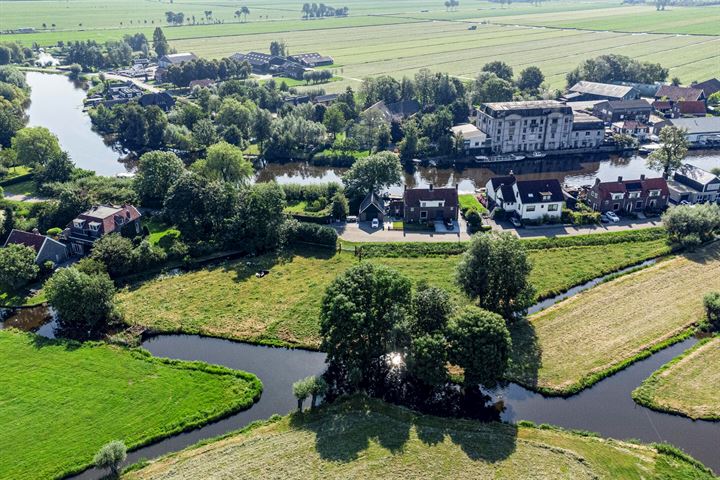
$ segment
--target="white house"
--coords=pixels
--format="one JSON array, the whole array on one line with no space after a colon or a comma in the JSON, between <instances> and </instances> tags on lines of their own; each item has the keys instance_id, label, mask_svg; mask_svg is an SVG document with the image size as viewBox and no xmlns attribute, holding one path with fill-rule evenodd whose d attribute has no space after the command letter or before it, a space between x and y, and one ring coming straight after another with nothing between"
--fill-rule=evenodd
<instances>
[{"instance_id":1,"label":"white house","mask_svg":"<svg viewBox=\"0 0 720 480\"><path fill-rule=\"evenodd\" d=\"M483 148L487 139L487 135L472 124L462 124L451 127L452 135L459 135L463 138L464 144L464 151L467 152L471 150Z\"/></svg>"},{"instance_id":2,"label":"white house","mask_svg":"<svg viewBox=\"0 0 720 480\"><path fill-rule=\"evenodd\" d=\"M557 179L519 181L512 175L497 177L491 178L486 185L487 196L491 203L504 211L513 213L523 220L536 220L546 218L561 218L564 197L560 183Z\"/></svg>"}]
</instances>

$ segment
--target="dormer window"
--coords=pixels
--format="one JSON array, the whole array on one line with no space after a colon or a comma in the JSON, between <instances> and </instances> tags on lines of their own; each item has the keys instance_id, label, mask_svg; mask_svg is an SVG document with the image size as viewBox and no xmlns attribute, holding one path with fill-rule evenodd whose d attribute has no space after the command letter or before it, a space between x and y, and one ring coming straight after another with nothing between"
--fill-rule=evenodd
<instances>
[{"instance_id":1,"label":"dormer window","mask_svg":"<svg viewBox=\"0 0 720 480\"><path fill-rule=\"evenodd\" d=\"M649 192L649 196L652 197L656 197L660 195L660 190L652 190Z\"/></svg>"},{"instance_id":2,"label":"dormer window","mask_svg":"<svg viewBox=\"0 0 720 480\"><path fill-rule=\"evenodd\" d=\"M98 222L90 222L88 225L90 230L94 232L100 231L99 230L101 224Z\"/></svg>"},{"instance_id":3,"label":"dormer window","mask_svg":"<svg viewBox=\"0 0 720 480\"><path fill-rule=\"evenodd\" d=\"M81 229L83 229L85 224L85 220L79 219L75 219L74 218L73 223L74 228Z\"/></svg>"}]
</instances>

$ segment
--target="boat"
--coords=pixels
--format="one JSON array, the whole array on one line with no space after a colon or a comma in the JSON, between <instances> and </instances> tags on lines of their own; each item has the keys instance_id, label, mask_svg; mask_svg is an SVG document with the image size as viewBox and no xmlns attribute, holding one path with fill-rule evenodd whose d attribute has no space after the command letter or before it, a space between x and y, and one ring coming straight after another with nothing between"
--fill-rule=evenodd
<instances>
[{"instance_id":1,"label":"boat","mask_svg":"<svg viewBox=\"0 0 720 480\"><path fill-rule=\"evenodd\" d=\"M534 151L528 155L528 158L535 159L543 158L547 156L547 154L543 152L538 151Z\"/></svg>"},{"instance_id":2,"label":"boat","mask_svg":"<svg viewBox=\"0 0 720 480\"><path fill-rule=\"evenodd\" d=\"M510 154L514 161L518 161L522 160L526 158L525 155L515 154Z\"/></svg>"},{"instance_id":3,"label":"boat","mask_svg":"<svg viewBox=\"0 0 720 480\"><path fill-rule=\"evenodd\" d=\"M481 155L477 156L475 156L475 161L479 163L483 162L487 162L491 159L487 156Z\"/></svg>"}]
</instances>

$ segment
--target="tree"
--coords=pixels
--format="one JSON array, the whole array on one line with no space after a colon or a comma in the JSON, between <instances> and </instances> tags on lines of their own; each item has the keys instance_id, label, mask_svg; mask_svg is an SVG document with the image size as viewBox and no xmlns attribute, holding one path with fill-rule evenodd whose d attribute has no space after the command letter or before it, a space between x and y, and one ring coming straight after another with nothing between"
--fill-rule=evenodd
<instances>
[{"instance_id":1,"label":"tree","mask_svg":"<svg viewBox=\"0 0 720 480\"><path fill-rule=\"evenodd\" d=\"M94 458L94 463L97 468L104 469L111 469L111 477L115 478L119 477L119 471L121 464L127 459L127 449L123 441L118 440L114 440L103 446L96 454Z\"/></svg>"},{"instance_id":2,"label":"tree","mask_svg":"<svg viewBox=\"0 0 720 480\"><path fill-rule=\"evenodd\" d=\"M343 109L336 105L331 105L326 111L323 119L323 123L325 126L328 132L332 134L334 139L336 135L344 130L346 120L342 110Z\"/></svg>"},{"instance_id":3,"label":"tree","mask_svg":"<svg viewBox=\"0 0 720 480\"><path fill-rule=\"evenodd\" d=\"M153 34L153 48L158 58L163 56L169 53L170 47L168 42L161 28L160 27L156 27Z\"/></svg>"},{"instance_id":4,"label":"tree","mask_svg":"<svg viewBox=\"0 0 720 480\"><path fill-rule=\"evenodd\" d=\"M249 180L253 174L253 168L251 163L245 160L241 149L226 142L220 142L208 148L205 167L205 172L209 178L234 183L243 183Z\"/></svg>"},{"instance_id":5,"label":"tree","mask_svg":"<svg viewBox=\"0 0 720 480\"><path fill-rule=\"evenodd\" d=\"M485 72L494 73L498 77L509 82L512 82L513 76L513 69L509 65L504 62L500 61L494 61L487 63L482 67L482 71Z\"/></svg>"},{"instance_id":6,"label":"tree","mask_svg":"<svg viewBox=\"0 0 720 480\"><path fill-rule=\"evenodd\" d=\"M6 65L10 63L11 63L12 57L12 50L6 46L4 46L0 45L0 65Z\"/></svg>"},{"instance_id":7,"label":"tree","mask_svg":"<svg viewBox=\"0 0 720 480\"><path fill-rule=\"evenodd\" d=\"M140 157L134 182L134 187L138 194L143 204L147 206L161 206L170 188L178 179L182 174L185 168L183 161L172 152L152 151L144 154Z\"/></svg>"},{"instance_id":8,"label":"tree","mask_svg":"<svg viewBox=\"0 0 720 480\"><path fill-rule=\"evenodd\" d=\"M389 152L380 152L357 160L347 172L343 175L342 179L345 186L345 193L348 198L353 199L363 198L370 191L377 192L384 188L401 183L402 179L402 168L398 156Z\"/></svg>"},{"instance_id":9,"label":"tree","mask_svg":"<svg viewBox=\"0 0 720 480\"><path fill-rule=\"evenodd\" d=\"M368 263L361 263L340 274L327 288L323 299L320 319L322 343L321 349L327 353L327 363L345 374L347 381L353 371L359 372L359 386L369 386L386 371L387 366L382 357L388 353L392 331L405 317L405 306L411 303L411 284L409 280L397 272L384 266Z\"/></svg>"},{"instance_id":10,"label":"tree","mask_svg":"<svg viewBox=\"0 0 720 480\"><path fill-rule=\"evenodd\" d=\"M659 138L661 146L650 154L647 160L647 166L651 169L663 172L663 177L667 179L676 170L680 168L687 153L689 144L686 135L686 130L673 126L664 126L660 132Z\"/></svg>"},{"instance_id":11,"label":"tree","mask_svg":"<svg viewBox=\"0 0 720 480\"><path fill-rule=\"evenodd\" d=\"M323 377L309 377L312 379L310 391L311 397L311 409L316 408L317 398L326 394L329 387Z\"/></svg>"},{"instance_id":12,"label":"tree","mask_svg":"<svg viewBox=\"0 0 720 480\"><path fill-rule=\"evenodd\" d=\"M414 158L418 152L420 136L420 133L415 121L407 121L402 128L404 134L403 139L399 144L398 147L400 154L400 158L406 162L414 159Z\"/></svg>"},{"instance_id":13,"label":"tree","mask_svg":"<svg viewBox=\"0 0 720 480\"><path fill-rule=\"evenodd\" d=\"M348 201L344 194L340 190L333 195L331 202L333 203L331 209L332 211L332 215L335 219L342 220L346 218L349 213L349 206Z\"/></svg>"},{"instance_id":14,"label":"tree","mask_svg":"<svg viewBox=\"0 0 720 480\"><path fill-rule=\"evenodd\" d=\"M284 40L278 41L272 41L270 45L270 54L274 56L286 57L288 53L287 50L287 46Z\"/></svg>"},{"instance_id":15,"label":"tree","mask_svg":"<svg viewBox=\"0 0 720 480\"><path fill-rule=\"evenodd\" d=\"M210 119L204 118L196 122L192 130L193 139L200 149L204 149L213 144L216 143L218 138L216 129L213 123Z\"/></svg>"},{"instance_id":16,"label":"tree","mask_svg":"<svg viewBox=\"0 0 720 480\"><path fill-rule=\"evenodd\" d=\"M40 268L35 263L36 251L31 247L20 244L11 244L0 250L0 284L5 290L13 291L24 286L36 278Z\"/></svg>"},{"instance_id":17,"label":"tree","mask_svg":"<svg viewBox=\"0 0 720 480\"><path fill-rule=\"evenodd\" d=\"M448 354L450 362L464 369L464 385L468 386L481 385L487 388L494 388L507 369L510 351L512 345L510 334L502 317L497 314L475 307L466 307L453 318L449 326L448 339L449 343Z\"/></svg>"},{"instance_id":18,"label":"tree","mask_svg":"<svg viewBox=\"0 0 720 480\"><path fill-rule=\"evenodd\" d=\"M493 234L487 235L475 235L457 267L456 280L466 294L477 301L480 307L501 314L510 320L516 313L525 311L534 301L534 291L529 282L531 267L525 248L519 239L509 233Z\"/></svg>"},{"instance_id":19,"label":"tree","mask_svg":"<svg viewBox=\"0 0 720 480\"><path fill-rule=\"evenodd\" d=\"M24 165L33 166L37 166L44 165L49 159L59 157L62 152L59 145L58 138L45 127L27 127L18 131L12 142L12 147L15 151L17 156L17 161Z\"/></svg>"},{"instance_id":20,"label":"tree","mask_svg":"<svg viewBox=\"0 0 720 480\"><path fill-rule=\"evenodd\" d=\"M91 259L98 261L105 265L106 270L111 277L115 277L127 274L133 269L133 245L131 240L116 233L113 233L102 237L94 243L90 256Z\"/></svg>"},{"instance_id":21,"label":"tree","mask_svg":"<svg viewBox=\"0 0 720 480\"><path fill-rule=\"evenodd\" d=\"M103 273L92 275L85 273L74 267L58 269L45 284L44 288L49 305L55 309L58 314L60 325L84 335L99 332L114 315L113 299L115 292L114 284L108 275Z\"/></svg>"},{"instance_id":22,"label":"tree","mask_svg":"<svg viewBox=\"0 0 720 480\"><path fill-rule=\"evenodd\" d=\"M712 330L716 331L720 330L720 292L709 292L704 296L703 301L707 320Z\"/></svg>"},{"instance_id":23,"label":"tree","mask_svg":"<svg viewBox=\"0 0 720 480\"><path fill-rule=\"evenodd\" d=\"M447 351L448 347L446 339L444 335L439 333L423 335L412 339L406 361L408 372L414 377L424 384L430 386L441 385L447 381Z\"/></svg>"},{"instance_id":24,"label":"tree","mask_svg":"<svg viewBox=\"0 0 720 480\"><path fill-rule=\"evenodd\" d=\"M508 81L498 77L493 73L484 72L480 74L475 81L474 94L474 101L479 102L506 102L512 100L514 92L514 86Z\"/></svg>"},{"instance_id":25,"label":"tree","mask_svg":"<svg viewBox=\"0 0 720 480\"><path fill-rule=\"evenodd\" d=\"M538 67L534 66L530 66L521 71L517 83L518 88L524 91L531 92L537 92L544 81L544 75Z\"/></svg>"},{"instance_id":26,"label":"tree","mask_svg":"<svg viewBox=\"0 0 720 480\"><path fill-rule=\"evenodd\" d=\"M720 205L707 203L709 204L697 205L693 206L687 205L680 205L669 209L663 214L662 218L663 224L667 231L671 241L675 243L683 246L692 248L702 243L712 240L717 232L720 231Z\"/></svg>"},{"instance_id":27,"label":"tree","mask_svg":"<svg viewBox=\"0 0 720 480\"><path fill-rule=\"evenodd\" d=\"M436 287L421 285L413 298L413 332L422 334L443 332L445 329L453 308L449 294L443 289Z\"/></svg>"},{"instance_id":28,"label":"tree","mask_svg":"<svg viewBox=\"0 0 720 480\"><path fill-rule=\"evenodd\" d=\"M238 198L238 205L234 208L232 216L227 219L227 211L224 218L224 234L226 243L230 248L241 249L250 252L259 252L271 250L278 247L282 239L282 228L286 218L284 212L286 205L284 189L276 183L257 183L248 188L243 188Z\"/></svg>"},{"instance_id":29,"label":"tree","mask_svg":"<svg viewBox=\"0 0 720 480\"><path fill-rule=\"evenodd\" d=\"M45 184L53 182L68 182L74 170L74 164L67 153L68 152L62 152L56 157L51 157L46 164L35 169L33 180L40 188Z\"/></svg>"},{"instance_id":30,"label":"tree","mask_svg":"<svg viewBox=\"0 0 720 480\"><path fill-rule=\"evenodd\" d=\"M296 398L298 402L298 412L302 412L303 408L303 404L307 397L311 395L311 391L313 387L314 381L313 377L307 377L293 383L293 393Z\"/></svg>"}]
</instances>

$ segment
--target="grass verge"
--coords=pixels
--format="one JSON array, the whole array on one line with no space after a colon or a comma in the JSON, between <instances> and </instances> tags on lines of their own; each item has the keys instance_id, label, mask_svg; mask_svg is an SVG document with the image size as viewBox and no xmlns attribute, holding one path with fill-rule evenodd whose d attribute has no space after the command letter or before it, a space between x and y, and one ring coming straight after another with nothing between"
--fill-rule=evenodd
<instances>
[{"instance_id":1,"label":"grass verge","mask_svg":"<svg viewBox=\"0 0 720 480\"><path fill-rule=\"evenodd\" d=\"M147 351L100 344L52 340L11 330L1 330L0 335L0 362L3 366L0 418L0 444L4 447L0 459L0 478L46 479L63 477L81 471L89 466L96 451L109 440L120 439L133 448L194 428L238 410L250 407L260 394L262 387L260 380L252 374L197 362L186 362L152 357Z\"/></svg>"},{"instance_id":2,"label":"grass verge","mask_svg":"<svg viewBox=\"0 0 720 480\"><path fill-rule=\"evenodd\" d=\"M639 404L655 410L686 416L693 419L712 420L720 420L720 397L718 393L720 386L720 374L717 367L720 363L720 335L701 341L695 346L661 367L640 385L632 394L633 399Z\"/></svg>"},{"instance_id":3,"label":"grass verge","mask_svg":"<svg viewBox=\"0 0 720 480\"><path fill-rule=\"evenodd\" d=\"M246 477L261 478L473 478L568 478L579 479L602 478L644 479L679 478L710 479L713 475L694 459L667 449L598 438L547 426L536 427L524 422L520 426L498 423L487 423L422 415L406 409L363 397L354 397L314 411L277 418L145 464L141 468L126 472L125 478L135 480L198 478L212 479Z\"/></svg>"}]
</instances>

